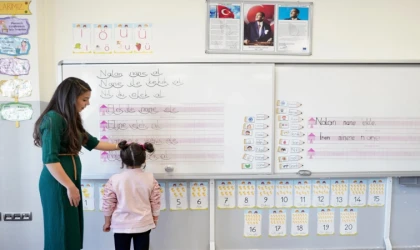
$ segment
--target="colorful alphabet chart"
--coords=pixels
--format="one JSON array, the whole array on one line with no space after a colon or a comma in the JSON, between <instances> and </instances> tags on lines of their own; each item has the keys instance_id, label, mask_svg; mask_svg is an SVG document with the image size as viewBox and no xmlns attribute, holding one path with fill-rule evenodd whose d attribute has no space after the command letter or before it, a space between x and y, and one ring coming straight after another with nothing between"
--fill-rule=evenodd
<instances>
[{"instance_id":1,"label":"colorful alphabet chart","mask_svg":"<svg viewBox=\"0 0 420 250\"><path fill-rule=\"evenodd\" d=\"M369 180L369 192L368 205L371 206L384 206L385 202L385 179L373 179Z\"/></svg>"},{"instance_id":2,"label":"colorful alphabet chart","mask_svg":"<svg viewBox=\"0 0 420 250\"><path fill-rule=\"evenodd\" d=\"M268 180L264 180L260 181L257 181L257 207L262 208L273 208L274 206L274 181Z\"/></svg>"},{"instance_id":3,"label":"colorful alphabet chart","mask_svg":"<svg viewBox=\"0 0 420 250\"><path fill-rule=\"evenodd\" d=\"M83 206L83 210L88 211L93 211L95 210L94 193L94 184L90 183L82 183L81 186L82 198Z\"/></svg>"},{"instance_id":4,"label":"colorful alphabet chart","mask_svg":"<svg viewBox=\"0 0 420 250\"><path fill-rule=\"evenodd\" d=\"M279 180L277 181L276 182L276 196L275 203L277 208L289 208L293 206L293 181L291 180Z\"/></svg>"},{"instance_id":5,"label":"colorful alphabet chart","mask_svg":"<svg viewBox=\"0 0 420 250\"><path fill-rule=\"evenodd\" d=\"M256 190L255 181L244 180L236 182L238 183L238 208L253 208L256 206L255 195Z\"/></svg>"},{"instance_id":6,"label":"colorful alphabet chart","mask_svg":"<svg viewBox=\"0 0 420 250\"><path fill-rule=\"evenodd\" d=\"M348 204L348 181L346 180L331 180L331 200L330 202L332 207L346 207Z\"/></svg>"},{"instance_id":7,"label":"colorful alphabet chart","mask_svg":"<svg viewBox=\"0 0 420 250\"><path fill-rule=\"evenodd\" d=\"M165 190L166 185L163 181L162 183L159 183L161 196L160 201L161 201L161 205L160 210L162 211L166 210L166 188Z\"/></svg>"},{"instance_id":8,"label":"colorful alphabet chart","mask_svg":"<svg viewBox=\"0 0 420 250\"><path fill-rule=\"evenodd\" d=\"M231 209L236 207L236 190L235 181L229 181L225 180L227 181L218 181L216 182L217 186L217 192L218 196L217 201L217 207L220 209Z\"/></svg>"},{"instance_id":9,"label":"colorful alphabet chart","mask_svg":"<svg viewBox=\"0 0 420 250\"><path fill-rule=\"evenodd\" d=\"M261 235L262 210L245 210L244 213L244 237L254 238L256 237L260 237Z\"/></svg>"},{"instance_id":10,"label":"colorful alphabet chart","mask_svg":"<svg viewBox=\"0 0 420 250\"><path fill-rule=\"evenodd\" d=\"M299 208L302 207L310 207L311 205L311 184L309 180L295 180L294 183L294 206Z\"/></svg>"},{"instance_id":11,"label":"colorful alphabet chart","mask_svg":"<svg viewBox=\"0 0 420 250\"><path fill-rule=\"evenodd\" d=\"M317 234L320 235L332 235L335 233L334 226L334 212L335 214L334 208L318 208L317 213L317 220L318 218L317 225Z\"/></svg>"},{"instance_id":12,"label":"colorful alphabet chart","mask_svg":"<svg viewBox=\"0 0 420 250\"><path fill-rule=\"evenodd\" d=\"M354 207L361 207L366 206L367 203L366 199L367 187L366 180L358 179L360 180L350 180L350 185L349 206Z\"/></svg>"},{"instance_id":13,"label":"colorful alphabet chart","mask_svg":"<svg viewBox=\"0 0 420 250\"><path fill-rule=\"evenodd\" d=\"M99 184L98 189L99 193L98 191L99 195L99 210L102 211L104 210L102 209L103 203L103 198L105 190L105 187L106 183L101 183L103 184Z\"/></svg>"},{"instance_id":14,"label":"colorful alphabet chart","mask_svg":"<svg viewBox=\"0 0 420 250\"><path fill-rule=\"evenodd\" d=\"M185 182L171 182L169 183L170 197L170 210L184 210L188 209L187 185L187 183Z\"/></svg>"},{"instance_id":15,"label":"colorful alphabet chart","mask_svg":"<svg viewBox=\"0 0 420 250\"><path fill-rule=\"evenodd\" d=\"M293 236L307 236L309 233L309 210L305 209L297 209L293 211L292 215L291 234Z\"/></svg>"},{"instance_id":16,"label":"colorful alphabet chart","mask_svg":"<svg viewBox=\"0 0 420 250\"><path fill-rule=\"evenodd\" d=\"M312 206L315 207L328 207L330 204L330 180L312 180Z\"/></svg>"},{"instance_id":17,"label":"colorful alphabet chart","mask_svg":"<svg viewBox=\"0 0 420 250\"><path fill-rule=\"evenodd\" d=\"M357 233L357 208L341 208L340 211L340 234L343 235L356 235Z\"/></svg>"},{"instance_id":18,"label":"colorful alphabet chart","mask_svg":"<svg viewBox=\"0 0 420 250\"><path fill-rule=\"evenodd\" d=\"M270 210L269 215L269 236L272 237L282 237L287 235L286 225L287 219L287 217L286 210L280 210Z\"/></svg>"},{"instance_id":19,"label":"colorful alphabet chart","mask_svg":"<svg viewBox=\"0 0 420 250\"><path fill-rule=\"evenodd\" d=\"M193 210L204 210L208 209L208 182L191 182L190 185L190 209Z\"/></svg>"}]
</instances>

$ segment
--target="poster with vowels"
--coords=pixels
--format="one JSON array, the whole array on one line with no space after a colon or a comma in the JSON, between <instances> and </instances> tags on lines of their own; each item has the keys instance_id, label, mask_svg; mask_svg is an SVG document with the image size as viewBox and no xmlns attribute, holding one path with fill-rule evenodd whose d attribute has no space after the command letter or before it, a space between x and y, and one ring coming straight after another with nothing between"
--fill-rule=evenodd
<instances>
[{"instance_id":1,"label":"poster with vowels","mask_svg":"<svg viewBox=\"0 0 420 250\"><path fill-rule=\"evenodd\" d=\"M96 54L111 54L113 51L113 24L93 24L94 44L93 52Z\"/></svg>"},{"instance_id":2,"label":"poster with vowels","mask_svg":"<svg viewBox=\"0 0 420 250\"><path fill-rule=\"evenodd\" d=\"M92 26L91 24L83 23L77 23L73 24L73 47L72 49L75 54L91 53L92 51Z\"/></svg>"}]
</instances>

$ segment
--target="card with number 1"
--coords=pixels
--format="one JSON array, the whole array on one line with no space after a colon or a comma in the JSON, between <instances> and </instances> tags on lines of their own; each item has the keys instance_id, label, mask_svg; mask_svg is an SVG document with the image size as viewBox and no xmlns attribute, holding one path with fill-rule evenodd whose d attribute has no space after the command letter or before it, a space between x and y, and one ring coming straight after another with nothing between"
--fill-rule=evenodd
<instances>
[{"instance_id":1,"label":"card with number 1","mask_svg":"<svg viewBox=\"0 0 420 250\"><path fill-rule=\"evenodd\" d=\"M287 215L285 210L279 209L281 210L270 210L269 215L269 236L272 237L282 237L287 235L286 229Z\"/></svg>"},{"instance_id":2,"label":"card with number 1","mask_svg":"<svg viewBox=\"0 0 420 250\"><path fill-rule=\"evenodd\" d=\"M237 182L238 190L238 207L241 208L254 208L255 206L255 181L252 181L242 180Z\"/></svg>"},{"instance_id":3,"label":"card with number 1","mask_svg":"<svg viewBox=\"0 0 420 250\"><path fill-rule=\"evenodd\" d=\"M184 210L188 209L187 188L187 183L185 182L171 182L169 183L170 197L170 210L174 211L175 210Z\"/></svg>"},{"instance_id":4,"label":"card with number 1","mask_svg":"<svg viewBox=\"0 0 420 250\"><path fill-rule=\"evenodd\" d=\"M204 210L208 209L208 182L191 182L190 185L190 209L193 210Z\"/></svg>"},{"instance_id":5,"label":"card with number 1","mask_svg":"<svg viewBox=\"0 0 420 250\"><path fill-rule=\"evenodd\" d=\"M83 183L81 184L82 198L83 206L83 210L88 211L93 211L95 210L94 201L94 184L92 183Z\"/></svg>"},{"instance_id":6,"label":"card with number 1","mask_svg":"<svg viewBox=\"0 0 420 250\"><path fill-rule=\"evenodd\" d=\"M273 208L274 206L274 182L269 180L264 180L262 181L258 181L257 184L257 207L262 208Z\"/></svg>"},{"instance_id":7,"label":"card with number 1","mask_svg":"<svg viewBox=\"0 0 420 250\"><path fill-rule=\"evenodd\" d=\"M161 206L160 210L162 211L166 210L166 188L165 190L166 185L165 182L161 182L160 184L159 182L161 197L160 202L161 200Z\"/></svg>"},{"instance_id":8,"label":"card with number 1","mask_svg":"<svg viewBox=\"0 0 420 250\"><path fill-rule=\"evenodd\" d=\"M262 236L261 235L261 231L262 211L260 210L245 210L244 213L244 237L248 237L253 238Z\"/></svg>"},{"instance_id":9,"label":"card with number 1","mask_svg":"<svg viewBox=\"0 0 420 250\"><path fill-rule=\"evenodd\" d=\"M236 198L235 200L236 194L236 190L235 181L223 180L222 181L218 181L216 182L217 186L217 195L218 193L217 207L220 209L231 209L236 207Z\"/></svg>"}]
</instances>

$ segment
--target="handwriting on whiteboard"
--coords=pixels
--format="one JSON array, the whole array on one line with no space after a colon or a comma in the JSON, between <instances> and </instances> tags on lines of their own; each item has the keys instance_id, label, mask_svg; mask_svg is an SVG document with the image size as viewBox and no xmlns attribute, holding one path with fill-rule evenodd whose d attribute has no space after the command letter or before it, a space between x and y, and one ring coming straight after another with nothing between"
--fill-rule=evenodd
<instances>
[{"instance_id":1,"label":"handwriting on whiteboard","mask_svg":"<svg viewBox=\"0 0 420 250\"><path fill-rule=\"evenodd\" d=\"M100 96L103 99L116 99L114 98L123 99L144 99L155 98L159 99L168 96L162 89L174 87L180 87L184 85L183 80L179 77L166 76L159 68L150 72L140 71L131 71L127 73L119 72L115 70L100 70L98 75L96 76L99 81L98 85L101 89Z\"/></svg>"}]
</instances>

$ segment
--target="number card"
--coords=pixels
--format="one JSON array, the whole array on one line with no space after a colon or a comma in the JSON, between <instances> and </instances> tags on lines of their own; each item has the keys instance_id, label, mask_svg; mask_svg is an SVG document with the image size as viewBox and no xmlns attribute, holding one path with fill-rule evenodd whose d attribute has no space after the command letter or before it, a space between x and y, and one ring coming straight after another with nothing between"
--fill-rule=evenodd
<instances>
[{"instance_id":1,"label":"number card","mask_svg":"<svg viewBox=\"0 0 420 250\"><path fill-rule=\"evenodd\" d=\"M309 211L310 210L304 209L296 209L292 214L292 222L291 235L294 236L306 236L308 235Z\"/></svg>"},{"instance_id":2,"label":"number card","mask_svg":"<svg viewBox=\"0 0 420 250\"><path fill-rule=\"evenodd\" d=\"M93 211L95 210L94 201L94 184L88 183L82 183L81 186L83 206L83 210L88 211Z\"/></svg>"},{"instance_id":3,"label":"number card","mask_svg":"<svg viewBox=\"0 0 420 250\"><path fill-rule=\"evenodd\" d=\"M330 203L330 181L328 180L313 180L312 183L312 206L315 207L328 207Z\"/></svg>"},{"instance_id":4,"label":"number card","mask_svg":"<svg viewBox=\"0 0 420 250\"><path fill-rule=\"evenodd\" d=\"M357 208L341 208L340 211L340 234L343 235L356 235L357 233Z\"/></svg>"},{"instance_id":5,"label":"number card","mask_svg":"<svg viewBox=\"0 0 420 250\"><path fill-rule=\"evenodd\" d=\"M99 204L98 202L99 210L102 211L103 211L102 207L103 203L103 199L105 188L106 183L103 183L99 185Z\"/></svg>"},{"instance_id":6,"label":"number card","mask_svg":"<svg viewBox=\"0 0 420 250\"><path fill-rule=\"evenodd\" d=\"M204 210L208 209L208 182L191 182L190 185L190 209L193 210Z\"/></svg>"},{"instance_id":7,"label":"number card","mask_svg":"<svg viewBox=\"0 0 420 250\"><path fill-rule=\"evenodd\" d=\"M295 180L294 183L294 206L299 208L304 207L310 207L311 205L311 186L310 181L304 180Z\"/></svg>"},{"instance_id":8,"label":"number card","mask_svg":"<svg viewBox=\"0 0 420 250\"><path fill-rule=\"evenodd\" d=\"M160 210L162 211L166 210L166 188L165 190L166 184L164 182L163 183L159 183L161 196L160 200L161 202L161 206Z\"/></svg>"},{"instance_id":9,"label":"number card","mask_svg":"<svg viewBox=\"0 0 420 250\"><path fill-rule=\"evenodd\" d=\"M170 195L170 210L184 210L188 209L187 188L187 183L185 182L171 182L169 183Z\"/></svg>"},{"instance_id":10,"label":"number card","mask_svg":"<svg viewBox=\"0 0 420 250\"><path fill-rule=\"evenodd\" d=\"M334 209L326 208L318 208L317 216L318 220L317 227L317 234L322 236L329 235L333 235L335 230L334 229Z\"/></svg>"},{"instance_id":11,"label":"number card","mask_svg":"<svg viewBox=\"0 0 420 250\"><path fill-rule=\"evenodd\" d=\"M330 202L332 207L346 207L348 204L348 181L346 180L331 180L331 200Z\"/></svg>"},{"instance_id":12,"label":"number card","mask_svg":"<svg viewBox=\"0 0 420 250\"><path fill-rule=\"evenodd\" d=\"M384 206L385 202L385 179L373 179L369 180L369 194L368 205L371 206Z\"/></svg>"},{"instance_id":13,"label":"number card","mask_svg":"<svg viewBox=\"0 0 420 250\"><path fill-rule=\"evenodd\" d=\"M221 209L231 209L236 207L235 199L236 193L235 182L233 181L217 181L216 184L217 184L218 200L217 207Z\"/></svg>"},{"instance_id":14,"label":"number card","mask_svg":"<svg viewBox=\"0 0 420 250\"><path fill-rule=\"evenodd\" d=\"M241 180L243 181L238 181L238 207L241 208L254 208L255 206L255 181L251 181Z\"/></svg>"},{"instance_id":15,"label":"number card","mask_svg":"<svg viewBox=\"0 0 420 250\"><path fill-rule=\"evenodd\" d=\"M276 181L276 200L275 200L277 209L278 208L289 208L293 206L293 181L289 180L279 180L281 181Z\"/></svg>"},{"instance_id":16,"label":"number card","mask_svg":"<svg viewBox=\"0 0 420 250\"><path fill-rule=\"evenodd\" d=\"M286 210L270 210L269 215L269 236L272 237L282 237L286 236L286 225L287 219Z\"/></svg>"},{"instance_id":17,"label":"number card","mask_svg":"<svg viewBox=\"0 0 420 250\"><path fill-rule=\"evenodd\" d=\"M268 180L264 181L258 181L257 190L257 206L260 208L273 208L274 206L274 185L273 181L269 181Z\"/></svg>"},{"instance_id":18,"label":"number card","mask_svg":"<svg viewBox=\"0 0 420 250\"><path fill-rule=\"evenodd\" d=\"M364 180L352 180L350 184L350 185L349 206L356 207L361 207L366 206L366 194L367 188L366 181Z\"/></svg>"},{"instance_id":19,"label":"number card","mask_svg":"<svg viewBox=\"0 0 420 250\"><path fill-rule=\"evenodd\" d=\"M261 228L262 214L261 210L245 210L244 213L244 237L254 238L257 237L261 237Z\"/></svg>"}]
</instances>

